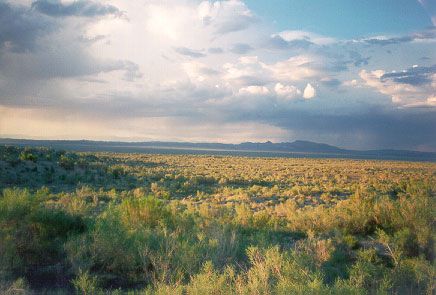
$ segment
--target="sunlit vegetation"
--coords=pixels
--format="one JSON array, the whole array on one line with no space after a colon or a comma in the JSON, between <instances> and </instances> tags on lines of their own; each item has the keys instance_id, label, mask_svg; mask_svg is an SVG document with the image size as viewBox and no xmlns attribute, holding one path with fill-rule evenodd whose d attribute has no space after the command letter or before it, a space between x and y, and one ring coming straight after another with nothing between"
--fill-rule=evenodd
<instances>
[{"instance_id":1,"label":"sunlit vegetation","mask_svg":"<svg viewBox=\"0 0 436 295\"><path fill-rule=\"evenodd\" d=\"M91 153L75 153L42 149L0 147L0 294L125 294L298 294L433 294L436 290L435 246L436 206L436 163L422 163L327 159L256 158L240 157Z\"/></svg>"}]
</instances>

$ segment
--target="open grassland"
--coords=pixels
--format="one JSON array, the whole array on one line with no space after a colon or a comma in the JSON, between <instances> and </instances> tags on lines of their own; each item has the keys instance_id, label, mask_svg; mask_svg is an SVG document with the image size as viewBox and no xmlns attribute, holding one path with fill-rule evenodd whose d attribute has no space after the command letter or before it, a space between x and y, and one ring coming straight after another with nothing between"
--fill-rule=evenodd
<instances>
[{"instance_id":1,"label":"open grassland","mask_svg":"<svg viewBox=\"0 0 436 295\"><path fill-rule=\"evenodd\" d=\"M436 277L435 258L435 224L436 163L327 159L259 158L214 156L95 153L70 153L45 149L28 149L2 146L0 152L0 293L21 294L29 293L67 294L74 292L89 294L264 294L434 294Z\"/></svg>"}]
</instances>

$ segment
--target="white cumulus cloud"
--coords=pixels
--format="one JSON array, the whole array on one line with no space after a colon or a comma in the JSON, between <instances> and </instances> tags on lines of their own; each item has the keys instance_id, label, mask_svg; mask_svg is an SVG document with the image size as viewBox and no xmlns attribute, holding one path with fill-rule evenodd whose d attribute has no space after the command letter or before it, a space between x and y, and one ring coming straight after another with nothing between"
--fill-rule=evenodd
<instances>
[{"instance_id":1,"label":"white cumulus cloud","mask_svg":"<svg viewBox=\"0 0 436 295\"><path fill-rule=\"evenodd\" d=\"M314 87L309 83L308 83L305 88L304 90L303 97L306 99L310 99L316 96L316 91Z\"/></svg>"},{"instance_id":2,"label":"white cumulus cloud","mask_svg":"<svg viewBox=\"0 0 436 295\"><path fill-rule=\"evenodd\" d=\"M216 1L212 2L206 1L201 2L197 10L198 16L199 18L205 26L213 26L215 33L222 34L243 30L249 27L252 23L256 22L256 18L243 1L234 0L232 1Z\"/></svg>"},{"instance_id":3,"label":"white cumulus cloud","mask_svg":"<svg viewBox=\"0 0 436 295\"><path fill-rule=\"evenodd\" d=\"M260 86L253 85L245 87L244 87L238 90L239 94L244 95L265 95L269 94L270 91L264 86Z\"/></svg>"},{"instance_id":4,"label":"white cumulus cloud","mask_svg":"<svg viewBox=\"0 0 436 295\"><path fill-rule=\"evenodd\" d=\"M277 95L278 96L282 98L289 99L293 99L298 97L301 96L301 90L300 90L296 87L292 85L284 85L281 83L276 83L274 89Z\"/></svg>"}]
</instances>

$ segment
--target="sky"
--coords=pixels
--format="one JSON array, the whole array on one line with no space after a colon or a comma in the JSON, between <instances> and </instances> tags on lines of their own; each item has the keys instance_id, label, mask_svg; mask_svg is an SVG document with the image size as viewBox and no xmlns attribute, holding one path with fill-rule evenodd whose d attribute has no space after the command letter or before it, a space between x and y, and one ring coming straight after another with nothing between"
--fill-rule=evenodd
<instances>
[{"instance_id":1,"label":"sky","mask_svg":"<svg viewBox=\"0 0 436 295\"><path fill-rule=\"evenodd\" d=\"M308 140L354 149L410 149L422 151L436 151L436 0L374 0L360 1L338 0L251 0L207 1L185 0L80 0L0 0L0 137L43 139L88 139L92 140L221 142L225 143Z\"/></svg>"}]
</instances>

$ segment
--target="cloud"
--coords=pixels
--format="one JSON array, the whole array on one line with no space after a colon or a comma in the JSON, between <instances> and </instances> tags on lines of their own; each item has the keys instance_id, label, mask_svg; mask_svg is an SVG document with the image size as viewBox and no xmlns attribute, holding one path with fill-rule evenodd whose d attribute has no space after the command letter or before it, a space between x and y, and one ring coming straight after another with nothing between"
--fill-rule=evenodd
<instances>
[{"instance_id":1,"label":"cloud","mask_svg":"<svg viewBox=\"0 0 436 295\"><path fill-rule=\"evenodd\" d=\"M196 82L202 82L211 78L213 78L219 75L220 73L219 71L209 67L206 64L195 61L190 61L192 62L187 62L182 65L186 73L191 80L191 81Z\"/></svg>"},{"instance_id":2,"label":"cloud","mask_svg":"<svg viewBox=\"0 0 436 295\"><path fill-rule=\"evenodd\" d=\"M78 16L81 17L93 17L109 15L122 16L122 12L116 7L112 5L107 5L97 2L86 0L76 1L66 4L63 3L59 0L37 0L32 3L32 8L36 10L41 13L54 17Z\"/></svg>"},{"instance_id":3,"label":"cloud","mask_svg":"<svg viewBox=\"0 0 436 295\"><path fill-rule=\"evenodd\" d=\"M424 41L429 40L431 41L436 39L436 28L434 27L427 30L413 33L409 35L392 37L386 36L380 36L365 38L358 40L353 40L353 42L361 42L372 45L377 45L381 46L394 45L405 43L408 43L416 41Z\"/></svg>"},{"instance_id":4,"label":"cloud","mask_svg":"<svg viewBox=\"0 0 436 295\"><path fill-rule=\"evenodd\" d=\"M297 55L284 60L269 64L260 61L257 56L246 56L240 57L236 63L227 63L223 66L226 73L223 77L227 80L242 84L258 84L258 85L270 83L275 81L284 82L292 82L319 79L326 73L328 67L330 66L318 57L310 55Z\"/></svg>"},{"instance_id":5,"label":"cloud","mask_svg":"<svg viewBox=\"0 0 436 295\"><path fill-rule=\"evenodd\" d=\"M307 49L311 46L315 44L309 40L304 38L300 39L296 39L288 41L287 41L282 37L279 35L272 35L269 41L271 47L279 49Z\"/></svg>"},{"instance_id":6,"label":"cloud","mask_svg":"<svg viewBox=\"0 0 436 295\"><path fill-rule=\"evenodd\" d=\"M370 71L362 70L359 75L366 84L367 85L374 88L381 93L392 97L392 102L398 105L406 107L423 106L434 106L434 102L432 98L436 92L436 66L424 67L414 66L414 67L398 72L387 73L382 70Z\"/></svg>"},{"instance_id":7,"label":"cloud","mask_svg":"<svg viewBox=\"0 0 436 295\"><path fill-rule=\"evenodd\" d=\"M213 48L209 48L208 51L211 54L220 54L224 53L224 50L222 48L218 47L211 47Z\"/></svg>"},{"instance_id":8,"label":"cloud","mask_svg":"<svg viewBox=\"0 0 436 295\"><path fill-rule=\"evenodd\" d=\"M343 83L339 80L335 78L327 77L320 79L320 83L328 87L334 88L337 87Z\"/></svg>"},{"instance_id":9,"label":"cloud","mask_svg":"<svg viewBox=\"0 0 436 295\"><path fill-rule=\"evenodd\" d=\"M316 91L314 87L309 83L308 83L305 88L303 93L303 97L306 99L310 99L314 97L315 97L316 93Z\"/></svg>"},{"instance_id":10,"label":"cloud","mask_svg":"<svg viewBox=\"0 0 436 295\"><path fill-rule=\"evenodd\" d=\"M30 0L0 1L0 109L9 109L7 118L0 116L0 134L11 134L15 131L30 137L39 132L36 126L43 128L48 136L69 137L69 126L83 126L71 133L78 137L81 133L107 140L111 135L139 138L194 140L215 138L219 141L253 139L267 139L272 134L281 141L300 139L314 140L352 147L434 147L435 99L434 47L435 31L431 29L402 36L382 36L356 40L339 40L309 32L287 30L274 34L274 25L261 22L241 0L203 2L171 0L131 1L115 0L74 2L69 0L49 2L61 9L44 13L41 0L31 8ZM118 17L116 10L85 10L84 2L106 7L115 6L129 21ZM389 48L380 45L389 44Z\"/></svg>"},{"instance_id":11,"label":"cloud","mask_svg":"<svg viewBox=\"0 0 436 295\"><path fill-rule=\"evenodd\" d=\"M280 83L277 83L274 88L275 91L278 97L283 98L287 100L290 100L301 96L301 90L300 90L296 87L292 85L284 85Z\"/></svg>"},{"instance_id":12,"label":"cloud","mask_svg":"<svg viewBox=\"0 0 436 295\"><path fill-rule=\"evenodd\" d=\"M320 77L325 70L328 65L320 58L318 56L301 54L301 55L293 56L286 60L277 62L277 63L269 65L268 68L273 72L273 76L278 80L283 81L299 81L316 78Z\"/></svg>"},{"instance_id":13,"label":"cloud","mask_svg":"<svg viewBox=\"0 0 436 295\"><path fill-rule=\"evenodd\" d=\"M333 38L324 36L310 32L304 31L292 30L287 30L271 35L270 40L271 44L278 48L282 49L297 48L307 49L310 45L316 45L320 46L333 44L337 41Z\"/></svg>"},{"instance_id":14,"label":"cloud","mask_svg":"<svg viewBox=\"0 0 436 295\"><path fill-rule=\"evenodd\" d=\"M223 77L224 79L233 83L244 85L256 84L260 85L265 84L273 80L272 73L268 65L260 61L257 56L244 56L240 57L236 63L226 63L223 65L224 73Z\"/></svg>"},{"instance_id":15,"label":"cloud","mask_svg":"<svg viewBox=\"0 0 436 295\"><path fill-rule=\"evenodd\" d=\"M416 65L411 68L398 72L385 73L380 77L381 81L391 80L397 83L408 84L416 86L431 83L432 79L432 76L436 74L436 65L431 66L427 67L421 67Z\"/></svg>"},{"instance_id":16,"label":"cloud","mask_svg":"<svg viewBox=\"0 0 436 295\"><path fill-rule=\"evenodd\" d=\"M139 80L143 75L138 64L128 59L113 58L104 53L108 45L101 42L95 42L101 35L92 33L89 26L93 23L93 19L70 22L65 18L53 18L27 6L10 5L6 3L0 3L0 105L7 106L41 108L55 108L64 109L75 100L84 101L100 92L110 88L109 85L123 87L127 84ZM79 103L82 113L87 107ZM89 42L84 40L84 36L89 36ZM94 46L98 47L97 52L92 51Z\"/></svg>"},{"instance_id":17,"label":"cloud","mask_svg":"<svg viewBox=\"0 0 436 295\"><path fill-rule=\"evenodd\" d=\"M256 95L254 96L263 95L267 95L271 92L264 86L260 86L253 85L249 86L239 89L239 94L244 95Z\"/></svg>"},{"instance_id":18,"label":"cloud","mask_svg":"<svg viewBox=\"0 0 436 295\"><path fill-rule=\"evenodd\" d=\"M79 36L78 40L81 42L90 44L104 40L107 37L104 35L98 35L90 37L86 36Z\"/></svg>"},{"instance_id":19,"label":"cloud","mask_svg":"<svg viewBox=\"0 0 436 295\"><path fill-rule=\"evenodd\" d=\"M234 0L230 1L213 1L215 2L204 1L199 4L197 11L199 18L205 26L210 26L214 28L214 32L221 35L246 29L251 25L257 21L257 19L243 2L238 0Z\"/></svg>"},{"instance_id":20,"label":"cloud","mask_svg":"<svg viewBox=\"0 0 436 295\"><path fill-rule=\"evenodd\" d=\"M275 113L265 120L276 126L292 132L295 138L306 139L347 147L361 149L384 148L407 149L418 149L422 146L429 151L436 151L436 112L429 109L423 110L374 107L366 107L362 109L347 113L330 113L321 111L293 109Z\"/></svg>"},{"instance_id":21,"label":"cloud","mask_svg":"<svg viewBox=\"0 0 436 295\"><path fill-rule=\"evenodd\" d=\"M117 61L118 67L116 70L121 70L125 72L124 75L124 79L127 81L135 81L135 80L143 77L143 75L138 65L131 61L125 60L123 61Z\"/></svg>"},{"instance_id":22,"label":"cloud","mask_svg":"<svg viewBox=\"0 0 436 295\"><path fill-rule=\"evenodd\" d=\"M43 16L40 16L33 13L27 8L23 6L13 5L4 2L0 2L0 52L6 49L18 52L31 51L35 49L38 38L42 37L55 30L56 30L57 26L55 22Z\"/></svg>"},{"instance_id":23,"label":"cloud","mask_svg":"<svg viewBox=\"0 0 436 295\"><path fill-rule=\"evenodd\" d=\"M47 110L37 110L4 108L0 107L0 134L8 134L12 137L21 137L30 132L34 138L45 139L81 139L134 141L155 140L180 141L237 143L241 141L263 141L270 140L279 141L289 137L289 133L284 129L267 124L256 122L235 122L213 121L209 118L171 117L166 116L142 118L113 118L109 122L100 118L81 116L59 116ZM69 127L68 133L63 127L66 123ZM5 133L15 129L15 133Z\"/></svg>"},{"instance_id":24,"label":"cloud","mask_svg":"<svg viewBox=\"0 0 436 295\"><path fill-rule=\"evenodd\" d=\"M182 55L187 56L194 58L198 58L205 57L206 55L200 51L192 49L185 47L178 47L173 49L178 53Z\"/></svg>"},{"instance_id":25,"label":"cloud","mask_svg":"<svg viewBox=\"0 0 436 295\"><path fill-rule=\"evenodd\" d=\"M36 80L77 77L115 71L123 71L125 80L133 80L142 76L138 65L130 61L126 60L102 59L89 54L83 44L77 43L67 46L68 40L59 40L59 42L54 42L48 46L45 46L44 51L40 50L33 53L9 53L3 54L0 58L0 74L6 78L25 81L28 80ZM59 46L63 46L64 50L59 50Z\"/></svg>"},{"instance_id":26,"label":"cloud","mask_svg":"<svg viewBox=\"0 0 436 295\"><path fill-rule=\"evenodd\" d=\"M349 55L352 60L351 62L355 65L354 66L358 67L366 65L368 65L369 61L371 57L364 57L358 52L353 50L349 52Z\"/></svg>"},{"instance_id":27,"label":"cloud","mask_svg":"<svg viewBox=\"0 0 436 295\"><path fill-rule=\"evenodd\" d=\"M246 54L254 49L253 47L248 44L242 43L236 43L235 45L234 43L230 50L232 53L239 54Z\"/></svg>"}]
</instances>

